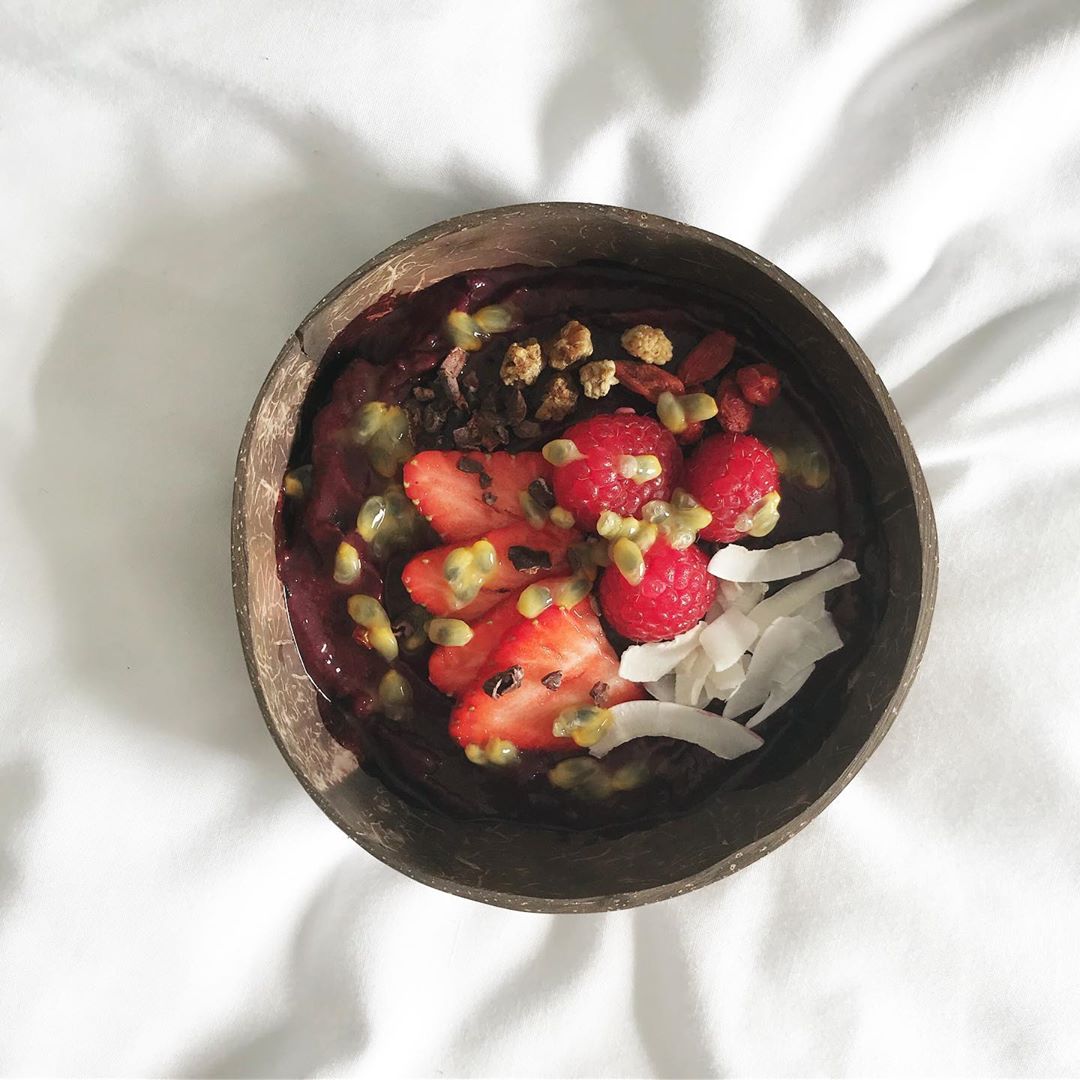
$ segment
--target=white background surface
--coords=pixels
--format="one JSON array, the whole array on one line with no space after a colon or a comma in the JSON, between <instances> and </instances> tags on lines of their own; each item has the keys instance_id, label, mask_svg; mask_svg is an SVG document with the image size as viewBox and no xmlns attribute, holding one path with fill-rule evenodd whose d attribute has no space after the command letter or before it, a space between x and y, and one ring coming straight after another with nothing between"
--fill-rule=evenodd
<instances>
[{"instance_id":1,"label":"white background surface","mask_svg":"<svg viewBox=\"0 0 1080 1080\"><path fill-rule=\"evenodd\" d=\"M397 3L0 0L0 484L0 1072L40 1074L695 1075L1080 1073L1078 611L1076 546L1080 523L1080 10L1072 0L956 3ZM608 201L670 215L742 241L784 266L833 308L881 367L925 464L941 527L942 581L933 638L907 707L875 759L819 821L780 851L716 887L644 910L581 918L513 914L442 895L393 874L341 836L300 790L263 728L242 664L230 597L227 530L234 453L251 400L281 343L317 297L386 243L451 213L536 198Z\"/></svg>"}]
</instances>

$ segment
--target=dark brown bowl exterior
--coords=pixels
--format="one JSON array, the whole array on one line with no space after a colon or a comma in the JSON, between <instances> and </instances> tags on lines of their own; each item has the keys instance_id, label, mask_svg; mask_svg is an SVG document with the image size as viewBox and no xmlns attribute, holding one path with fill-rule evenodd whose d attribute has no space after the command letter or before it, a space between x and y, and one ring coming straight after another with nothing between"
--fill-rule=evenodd
<instances>
[{"instance_id":1,"label":"dark brown bowl exterior","mask_svg":"<svg viewBox=\"0 0 1080 1080\"><path fill-rule=\"evenodd\" d=\"M626 209L593 204L537 203L481 211L446 221L410 236L372 259L321 301L284 345L257 398L244 433L236 467L232 532L234 599L249 675L269 730L305 789L334 822L375 857L420 882L469 898L518 910L573 913L620 909L679 895L725 876L767 854L808 824L847 784L886 735L914 677L929 631L938 575L937 533L924 477L898 413L871 363L834 316L806 290L768 261L728 240L674 221ZM386 292L412 292L460 271L516 263L559 265L602 258L722 289L741 297L787 337L814 370L821 388L842 415L870 473L874 506L889 552L888 600L883 620L864 660L852 677L843 713L819 750L803 766L777 782L712 798L677 820L618 837L534 829L508 822L460 822L403 801L360 768L355 756L331 740L318 715L315 690L300 663L275 565L274 518L276 501L305 394L329 345L353 318Z\"/></svg>"}]
</instances>

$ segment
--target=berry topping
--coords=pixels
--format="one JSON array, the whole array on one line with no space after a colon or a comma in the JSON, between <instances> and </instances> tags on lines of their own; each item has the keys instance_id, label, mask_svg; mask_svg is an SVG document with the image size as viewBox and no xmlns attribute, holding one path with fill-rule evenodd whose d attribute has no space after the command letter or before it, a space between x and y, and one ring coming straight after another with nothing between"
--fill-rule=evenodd
<instances>
[{"instance_id":1,"label":"berry topping","mask_svg":"<svg viewBox=\"0 0 1080 1080\"><path fill-rule=\"evenodd\" d=\"M775 402L780 392L779 372L770 364L758 364L742 368L735 373L735 379L744 399L752 405L769 406Z\"/></svg>"},{"instance_id":2,"label":"berry topping","mask_svg":"<svg viewBox=\"0 0 1080 1080\"><path fill-rule=\"evenodd\" d=\"M637 325L624 332L621 337L622 346L631 355L649 364L664 365L672 359L673 347L671 341L661 329L646 325Z\"/></svg>"},{"instance_id":3,"label":"berry topping","mask_svg":"<svg viewBox=\"0 0 1080 1080\"><path fill-rule=\"evenodd\" d=\"M603 614L617 632L635 642L659 641L669 639L689 629L704 617L716 596L718 580L707 572L707 556L697 547L692 545L682 550L673 547L661 537L644 553L644 571L639 583L633 584L618 568L606 570L599 586L599 597Z\"/></svg>"},{"instance_id":4,"label":"berry topping","mask_svg":"<svg viewBox=\"0 0 1080 1080\"><path fill-rule=\"evenodd\" d=\"M733 336L724 331L716 331L705 338L688 354L679 367L678 375L686 385L703 383L719 374L732 361L736 342Z\"/></svg>"},{"instance_id":5,"label":"berry topping","mask_svg":"<svg viewBox=\"0 0 1080 1080\"><path fill-rule=\"evenodd\" d=\"M682 466L682 455L672 435L654 419L630 413L615 413L596 416L572 426L565 432L556 457L564 462L555 469L554 488L559 505L569 511L581 527L593 528L602 512L608 510L628 516L649 500L667 498L678 481ZM575 451L571 454L564 443L572 443Z\"/></svg>"},{"instance_id":6,"label":"berry topping","mask_svg":"<svg viewBox=\"0 0 1080 1080\"><path fill-rule=\"evenodd\" d=\"M710 437L701 443L687 464L683 486L699 503L712 513L713 519L699 534L704 540L732 542L764 525L764 521L754 524L758 514L775 518L779 477L775 461L767 447L752 436L737 434L724 434Z\"/></svg>"},{"instance_id":7,"label":"berry topping","mask_svg":"<svg viewBox=\"0 0 1080 1080\"><path fill-rule=\"evenodd\" d=\"M685 388L683 382L675 375L661 368L638 362L619 360L615 362L615 374L620 384L632 392L655 404L663 392L681 395Z\"/></svg>"},{"instance_id":8,"label":"berry topping","mask_svg":"<svg viewBox=\"0 0 1080 1080\"><path fill-rule=\"evenodd\" d=\"M569 610L553 605L535 619L521 620L516 628L507 633L476 674L451 716L450 733L461 745L485 747L500 739L521 750L575 748L571 738L554 736L552 729L555 722L567 708L591 706L590 691L599 683L607 683L606 702L610 705L644 696L639 686L619 677L617 659L587 599ZM484 686L500 691L495 698ZM550 677L557 671L562 675L557 682Z\"/></svg>"},{"instance_id":9,"label":"berry topping","mask_svg":"<svg viewBox=\"0 0 1080 1080\"><path fill-rule=\"evenodd\" d=\"M486 531L519 521L525 516L519 495L538 479L549 483L553 470L539 453L497 453L424 451L407 462L404 469L405 490L411 500L445 541L458 541L481 535Z\"/></svg>"},{"instance_id":10,"label":"berry topping","mask_svg":"<svg viewBox=\"0 0 1080 1080\"><path fill-rule=\"evenodd\" d=\"M434 615L471 620L498 604L508 592L567 570L567 550L581 538L577 532L550 525L536 530L524 520L489 531L471 543L447 545L418 553L402 569L402 581L415 603L423 606ZM510 548L527 547L532 554L530 561L537 564L523 570L517 568L510 556ZM540 565L545 561L539 553L546 554L548 565Z\"/></svg>"},{"instance_id":11,"label":"berry topping","mask_svg":"<svg viewBox=\"0 0 1080 1080\"><path fill-rule=\"evenodd\" d=\"M719 412L719 422L725 431L735 433L744 433L749 430L753 417L753 408L742 395L737 384L733 378L727 377L721 381L716 399Z\"/></svg>"}]
</instances>

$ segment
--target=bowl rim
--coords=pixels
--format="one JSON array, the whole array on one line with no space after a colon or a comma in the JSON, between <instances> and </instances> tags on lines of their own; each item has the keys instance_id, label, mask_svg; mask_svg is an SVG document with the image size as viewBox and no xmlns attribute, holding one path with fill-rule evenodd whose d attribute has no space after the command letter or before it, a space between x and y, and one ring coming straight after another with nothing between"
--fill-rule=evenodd
<instances>
[{"instance_id":1,"label":"bowl rim","mask_svg":"<svg viewBox=\"0 0 1080 1080\"><path fill-rule=\"evenodd\" d=\"M234 604L247 671L266 727L293 774L324 814L359 846L391 868L420 883L454 895L513 910L546 913L592 913L629 908L684 894L712 883L760 859L800 831L827 808L864 765L886 736L908 693L925 650L936 601L939 573L938 535L929 491L909 434L888 391L870 359L831 310L798 281L760 254L727 238L671 218L609 204L569 201L544 201L503 205L456 215L413 232L374 255L335 286L314 305L287 340L268 371L249 412L236 458L231 519L231 559ZM896 687L867 738L841 776L790 821L734 853L688 877L658 886L579 898L549 898L524 896L499 889L469 886L410 865L408 859L384 850L373 850L298 765L277 731L257 672L248 609L247 523L243 510L247 481L245 467L261 406L279 368L303 341L303 329L328 305L374 268L425 242L511 215L550 208L579 212L645 228L656 227L707 243L757 268L817 319L844 351L864 379L897 444L912 491L919 533L922 576L919 609L907 655Z\"/></svg>"}]
</instances>

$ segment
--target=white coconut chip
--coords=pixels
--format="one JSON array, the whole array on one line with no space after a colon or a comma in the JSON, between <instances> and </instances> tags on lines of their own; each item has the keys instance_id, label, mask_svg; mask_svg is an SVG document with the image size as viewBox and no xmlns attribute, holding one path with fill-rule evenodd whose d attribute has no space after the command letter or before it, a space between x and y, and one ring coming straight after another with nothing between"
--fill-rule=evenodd
<instances>
[{"instance_id":1,"label":"white coconut chip","mask_svg":"<svg viewBox=\"0 0 1080 1080\"><path fill-rule=\"evenodd\" d=\"M730 608L734 608L745 614L762 601L767 591L767 586L762 583L741 583L722 579L718 584L717 597L705 621L710 622Z\"/></svg>"},{"instance_id":2,"label":"white coconut chip","mask_svg":"<svg viewBox=\"0 0 1080 1080\"><path fill-rule=\"evenodd\" d=\"M622 678L638 682L656 681L674 670L680 661L694 650L706 624L702 622L670 640L630 646L623 653L620 662L619 673Z\"/></svg>"},{"instance_id":3,"label":"white coconut chip","mask_svg":"<svg viewBox=\"0 0 1080 1080\"><path fill-rule=\"evenodd\" d=\"M697 649L681 661L675 670L675 701L680 704L700 708L704 707L711 700L705 688L708 677L715 672L714 664L706 653L701 649Z\"/></svg>"},{"instance_id":4,"label":"white coconut chip","mask_svg":"<svg viewBox=\"0 0 1080 1080\"><path fill-rule=\"evenodd\" d=\"M752 619L735 608L730 608L704 628L699 639L699 646L710 658L716 670L724 670L736 662L753 644L761 632L759 625ZM752 610L758 610L760 604Z\"/></svg>"},{"instance_id":5,"label":"white coconut chip","mask_svg":"<svg viewBox=\"0 0 1080 1080\"><path fill-rule=\"evenodd\" d=\"M761 737L740 724L700 709L661 701L636 700L612 706L613 720L603 736L588 750L592 756L601 758L620 745L644 736L664 736L699 745L722 759L732 760L763 745Z\"/></svg>"},{"instance_id":6,"label":"white coconut chip","mask_svg":"<svg viewBox=\"0 0 1080 1080\"><path fill-rule=\"evenodd\" d=\"M746 658L740 658L736 663L721 671L712 671L706 680L705 688L710 696L709 701L716 699L726 700L743 681L746 673Z\"/></svg>"},{"instance_id":7,"label":"white coconut chip","mask_svg":"<svg viewBox=\"0 0 1080 1080\"><path fill-rule=\"evenodd\" d=\"M777 618L761 635L748 666L745 679L728 700L723 713L725 717L732 718L763 705L777 680L776 674L783 666L787 657L797 653L815 633L814 624L798 616Z\"/></svg>"},{"instance_id":8,"label":"white coconut chip","mask_svg":"<svg viewBox=\"0 0 1080 1080\"><path fill-rule=\"evenodd\" d=\"M767 549L752 550L733 544L728 545L718 551L709 562L708 571L715 576L735 582L768 582L795 577L833 562L839 556L843 545L838 533L829 532L779 544Z\"/></svg>"},{"instance_id":9,"label":"white coconut chip","mask_svg":"<svg viewBox=\"0 0 1080 1080\"><path fill-rule=\"evenodd\" d=\"M667 702L675 702L675 686L676 676L672 672L655 681L648 681L643 684L647 692L656 700Z\"/></svg>"},{"instance_id":10,"label":"white coconut chip","mask_svg":"<svg viewBox=\"0 0 1080 1080\"><path fill-rule=\"evenodd\" d=\"M746 727L750 729L754 728L782 707L800 690L814 670L816 665L811 664L786 682L772 689L764 703L756 713L746 721Z\"/></svg>"},{"instance_id":11,"label":"white coconut chip","mask_svg":"<svg viewBox=\"0 0 1080 1080\"><path fill-rule=\"evenodd\" d=\"M842 648L843 642L830 615L824 615L821 619L810 624L810 632L805 635L800 645L782 658L775 668L772 677L773 685L784 685L807 667L812 665L826 656Z\"/></svg>"},{"instance_id":12,"label":"white coconut chip","mask_svg":"<svg viewBox=\"0 0 1080 1080\"><path fill-rule=\"evenodd\" d=\"M853 562L841 559L784 588L760 602L749 614L749 618L755 622L762 633L778 618L790 616L812 600L817 595L857 580L861 575Z\"/></svg>"},{"instance_id":13,"label":"white coconut chip","mask_svg":"<svg viewBox=\"0 0 1080 1080\"><path fill-rule=\"evenodd\" d=\"M818 593L810 600L798 609L793 614L801 616L812 622L816 622L827 614L825 606L825 593Z\"/></svg>"}]
</instances>

